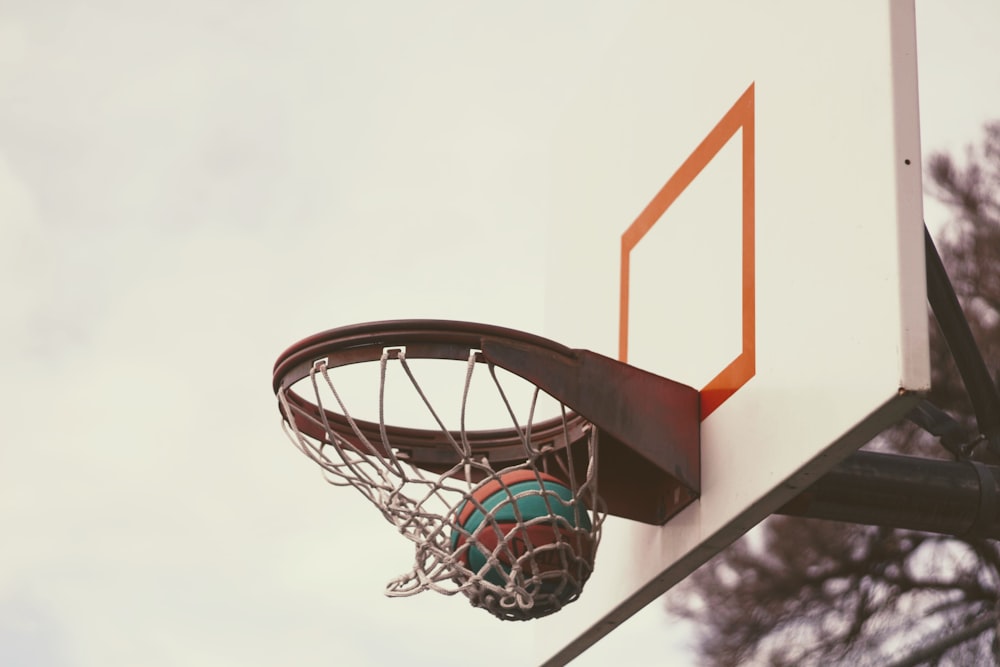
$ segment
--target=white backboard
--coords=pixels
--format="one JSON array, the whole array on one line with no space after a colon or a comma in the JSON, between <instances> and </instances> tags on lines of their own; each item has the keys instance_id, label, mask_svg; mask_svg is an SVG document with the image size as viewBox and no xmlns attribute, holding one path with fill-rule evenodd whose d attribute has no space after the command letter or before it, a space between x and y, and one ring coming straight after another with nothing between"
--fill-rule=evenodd
<instances>
[{"instance_id":1,"label":"white backboard","mask_svg":"<svg viewBox=\"0 0 1000 667\"><path fill-rule=\"evenodd\" d=\"M636 3L597 67L581 80L555 131L545 335L570 346L595 350L702 390L702 496L663 527L609 519L593 577L580 600L550 619L537 622L539 658L570 659L669 588L880 431L903 416L929 384L914 12L911 2L886 0L842 3L758 2Z\"/></svg>"}]
</instances>

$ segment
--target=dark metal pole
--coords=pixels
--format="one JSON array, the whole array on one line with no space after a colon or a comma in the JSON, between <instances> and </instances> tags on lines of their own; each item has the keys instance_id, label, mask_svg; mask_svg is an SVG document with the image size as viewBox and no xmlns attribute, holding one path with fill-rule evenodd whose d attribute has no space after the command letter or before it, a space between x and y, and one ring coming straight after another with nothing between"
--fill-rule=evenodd
<instances>
[{"instance_id":1,"label":"dark metal pole","mask_svg":"<svg viewBox=\"0 0 1000 667\"><path fill-rule=\"evenodd\" d=\"M1000 395L980 352L929 231L925 228L925 254L928 300L961 376L973 406L980 432L985 436L992 452L1000 457Z\"/></svg>"},{"instance_id":2,"label":"dark metal pole","mask_svg":"<svg viewBox=\"0 0 1000 667\"><path fill-rule=\"evenodd\" d=\"M960 537L1000 539L1000 467L971 462L955 462L862 451L850 456L776 513L781 514L956 535Z\"/></svg>"}]
</instances>

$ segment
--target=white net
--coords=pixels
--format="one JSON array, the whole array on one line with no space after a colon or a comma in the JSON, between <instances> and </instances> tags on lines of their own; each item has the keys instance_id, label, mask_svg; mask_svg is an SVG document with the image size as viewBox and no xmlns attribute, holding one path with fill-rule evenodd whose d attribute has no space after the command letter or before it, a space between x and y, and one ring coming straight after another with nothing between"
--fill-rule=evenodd
<instances>
[{"instance_id":1,"label":"white net","mask_svg":"<svg viewBox=\"0 0 1000 667\"><path fill-rule=\"evenodd\" d=\"M403 348L386 348L378 364L377 417L369 422L353 416L344 397L346 388L324 357L314 362L308 376L291 387L278 389L284 429L294 445L321 468L328 483L355 488L380 510L383 516L415 545L413 570L389 582L385 593L390 596L409 596L429 589L448 595L463 593L472 603L505 620L524 620L549 615L578 598L591 573L605 515L604 505L597 493L597 429L556 402L558 416L536 423L535 414L543 395L533 385L521 420L508 389L506 380L474 350L470 350L454 428L449 428L421 385ZM433 428L417 430L386 425L387 378L402 371ZM507 427L485 431L468 428L471 389L485 367Z\"/></svg>"}]
</instances>

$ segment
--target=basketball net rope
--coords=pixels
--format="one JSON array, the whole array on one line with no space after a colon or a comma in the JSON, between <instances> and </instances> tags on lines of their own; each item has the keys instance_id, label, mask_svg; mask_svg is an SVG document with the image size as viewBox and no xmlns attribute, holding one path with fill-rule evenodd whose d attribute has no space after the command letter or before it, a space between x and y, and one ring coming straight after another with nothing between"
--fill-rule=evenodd
<instances>
[{"instance_id":1,"label":"basketball net rope","mask_svg":"<svg viewBox=\"0 0 1000 667\"><path fill-rule=\"evenodd\" d=\"M524 463L495 470L486 456L476 456L466 428L467 406L478 350L472 350L468 359L457 434L449 430L425 394L406 359L404 348L385 348L379 363L378 415L379 447L372 443L350 413L328 370L326 358L315 362L308 376L325 439L319 441L299 431L294 420L282 419L283 430L297 448L320 467L327 483L353 487L379 509L384 517L416 546L412 570L387 583L386 594L391 597L408 596L429 590L448 595L461 592L475 605L504 620L525 620L551 614L577 598L591 573L605 515L604 503L597 494L597 429L586 425L586 473L581 480L569 456L570 431L566 406L560 405L563 447L537 447L530 435L539 393L536 386L530 405L526 426L522 427L492 364L486 364L524 450ZM385 393L387 369L393 356L398 362L458 461L440 475L408 463L406 453L393 446L385 420ZM477 488L513 470L531 470L538 482L533 488L515 494L502 484L498 485L508 496L489 508L473 495ZM324 403L324 395L333 400L357 440L349 442L330 425ZM542 484L542 473L556 474L573 494L568 504L575 521L566 520L567 501ZM530 496L542 499L548 515L525 517L521 511L521 501ZM470 502L483 519L471 530L458 522L459 511ZM284 387L277 393L285 415L304 414L287 399ZM514 514L516 528L502 528L496 515L503 510ZM541 525L547 543L534 544L528 529ZM486 564L475 569L469 565L472 555Z\"/></svg>"}]
</instances>

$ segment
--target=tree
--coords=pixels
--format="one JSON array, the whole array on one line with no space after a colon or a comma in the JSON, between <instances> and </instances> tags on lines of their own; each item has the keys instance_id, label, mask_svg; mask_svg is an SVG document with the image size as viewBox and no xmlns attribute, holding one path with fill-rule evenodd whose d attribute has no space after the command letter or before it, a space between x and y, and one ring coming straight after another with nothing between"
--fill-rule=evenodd
<instances>
[{"instance_id":1,"label":"tree","mask_svg":"<svg viewBox=\"0 0 1000 667\"><path fill-rule=\"evenodd\" d=\"M705 665L768 664L941 665L1000 664L1000 546L995 542L798 518L772 517L700 568L666 598L669 610L694 622L698 628L697 647ZM935 241L988 367L1000 370L1000 121L986 126L982 146L969 149L963 163L946 154L935 154L929 160L927 172L934 196L945 204L953 217ZM932 390L928 399L976 434L971 404L944 339L931 318ZM904 423L884 433L868 447L937 458L949 458L949 454L933 436ZM997 461L983 446L976 446L971 457L996 465Z\"/></svg>"}]
</instances>

